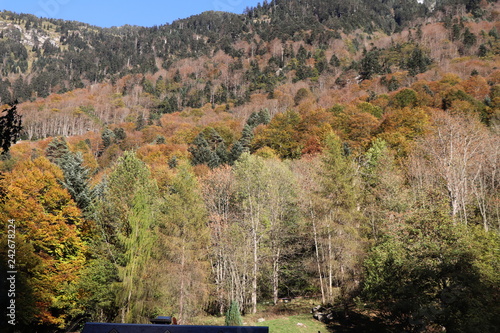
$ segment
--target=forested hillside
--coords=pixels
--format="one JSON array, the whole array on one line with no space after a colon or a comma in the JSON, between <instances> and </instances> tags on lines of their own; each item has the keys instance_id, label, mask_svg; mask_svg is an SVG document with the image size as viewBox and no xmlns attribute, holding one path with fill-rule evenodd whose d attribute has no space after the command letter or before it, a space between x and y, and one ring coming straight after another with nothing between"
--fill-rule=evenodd
<instances>
[{"instance_id":1,"label":"forested hillside","mask_svg":"<svg viewBox=\"0 0 500 333\"><path fill-rule=\"evenodd\" d=\"M394 331L495 332L500 326L498 317L500 290L500 4L487 1L373 1L273 0L239 14L208 12L153 28L127 26L105 29L78 22L47 19L4 11L0 13L0 104L1 145L0 172L0 247L2 275L14 259L16 271L16 326L3 324L18 331L63 332L83 321L142 323L157 315L175 315L183 325L203 316L222 316L235 301L245 315L255 313L261 304L277 304L281 298L307 298L348 311L367 311ZM8 233L9 224L15 224L15 238ZM7 295L9 286L2 283L1 295ZM15 239L15 256L7 249ZM9 299L1 297L1 307L7 308Z\"/></svg>"}]
</instances>

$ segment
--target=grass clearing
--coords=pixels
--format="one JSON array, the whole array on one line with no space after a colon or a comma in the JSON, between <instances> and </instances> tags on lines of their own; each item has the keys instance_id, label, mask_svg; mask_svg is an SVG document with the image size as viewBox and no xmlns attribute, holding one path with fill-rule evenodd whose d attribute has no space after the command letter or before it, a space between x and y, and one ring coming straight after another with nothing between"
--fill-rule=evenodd
<instances>
[{"instance_id":1,"label":"grass clearing","mask_svg":"<svg viewBox=\"0 0 500 333\"><path fill-rule=\"evenodd\" d=\"M256 326L269 326L269 333L312 333L321 332L323 333L328 332L326 325L325 325L318 321L313 319L310 314L303 314L267 320L263 322L254 324Z\"/></svg>"},{"instance_id":2,"label":"grass clearing","mask_svg":"<svg viewBox=\"0 0 500 333\"><path fill-rule=\"evenodd\" d=\"M319 300L313 299L295 299L288 303L280 303L276 305L268 304L259 304L257 314L248 314L243 317L244 326L268 326L270 333L316 333L318 332L325 333L329 332L326 325L314 319L310 312L312 307L318 304ZM224 317L214 317L207 316L195 318L191 324L204 325L224 325Z\"/></svg>"}]
</instances>

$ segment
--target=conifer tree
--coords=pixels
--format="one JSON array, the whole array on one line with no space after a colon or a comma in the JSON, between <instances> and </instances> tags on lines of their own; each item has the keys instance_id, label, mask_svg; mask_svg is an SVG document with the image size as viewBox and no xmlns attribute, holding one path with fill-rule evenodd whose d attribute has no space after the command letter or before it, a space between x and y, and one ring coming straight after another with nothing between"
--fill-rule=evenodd
<instances>
[{"instance_id":1,"label":"conifer tree","mask_svg":"<svg viewBox=\"0 0 500 333\"><path fill-rule=\"evenodd\" d=\"M68 152L60 158L56 160L56 162L62 170L64 174L64 179L61 184L67 189L79 208L83 211L88 211L95 197L95 193L90 187L90 170L83 165L83 156L81 152L75 153Z\"/></svg>"},{"instance_id":2,"label":"conifer tree","mask_svg":"<svg viewBox=\"0 0 500 333\"><path fill-rule=\"evenodd\" d=\"M211 150L209 144L205 138L202 131L195 139L192 146L190 146L188 150L191 154L191 161L193 165L206 164L213 168L219 165L220 163L219 157Z\"/></svg>"},{"instance_id":3,"label":"conifer tree","mask_svg":"<svg viewBox=\"0 0 500 333\"><path fill-rule=\"evenodd\" d=\"M250 145L254 137L252 127L247 124L246 124L243 129L242 132L242 136L240 139L241 144L244 150L245 151L249 151Z\"/></svg>"},{"instance_id":4,"label":"conifer tree","mask_svg":"<svg viewBox=\"0 0 500 333\"><path fill-rule=\"evenodd\" d=\"M271 117L268 109L266 108L265 108L260 111L259 112L259 123L262 124L266 125L270 123L271 119Z\"/></svg>"},{"instance_id":5,"label":"conifer tree","mask_svg":"<svg viewBox=\"0 0 500 333\"><path fill-rule=\"evenodd\" d=\"M102 136L101 136L104 148L106 148L110 146L115 140L115 133L111 130L107 128L103 131Z\"/></svg>"},{"instance_id":6,"label":"conifer tree","mask_svg":"<svg viewBox=\"0 0 500 333\"><path fill-rule=\"evenodd\" d=\"M20 133L22 128L22 123L21 116L17 112L16 103L10 105L10 108L3 110L0 115L5 112L7 114L0 116L0 149L2 150L2 154L8 154L11 145L15 143L20 137Z\"/></svg>"},{"instance_id":7,"label":"conifer tree","mask_svg":"<svg viewBox=\"0 0 500 333\"><path fill-rule=\"evenodd\" d=\"M241 155L244 151L244 148L241 142L240 141L236 141L231 148L228 159L229 159L229 164L234 164L234 163Z\"/></svg>"},{"instance_id":8,"label":"conifer tree","mask_svg":"<svg viewBox=\"0 0 500 333\"><path fill-rule=\"evenodd\" d=\"M242 326L243 324L240 312L239 305L237 301L232 301L229 308L226 313L225 320L225 325L228 326Z\"/></svg>"},{"instance_id":9,"label":"conifer tree","mask_svg":"<svg viewBox=\"0 0 500 333\"><path fill-rule=\"evenodd\" d=\"M52 163L56 163L57 160L61 158L70 151L66 141L64 137L56 137L50 142L45 151L46 156Z\"/></svg>"}]
</instances>

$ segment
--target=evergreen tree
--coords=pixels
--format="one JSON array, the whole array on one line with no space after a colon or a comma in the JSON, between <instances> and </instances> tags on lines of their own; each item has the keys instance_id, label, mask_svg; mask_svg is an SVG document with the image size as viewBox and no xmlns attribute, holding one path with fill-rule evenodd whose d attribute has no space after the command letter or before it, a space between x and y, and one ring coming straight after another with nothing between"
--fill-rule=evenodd
<instances>
[{"instance_id":1,"label":"evergreen tree","mask_svg":"<svg viewBox=\"0 0 500 333\"><path fill-rule=\"evenodd\" d=\"M120 127L118 127L114 129L113 132L116 140L120 142L126 139L126 133L124 129Z\"/></svg>"},{"instance_id":2,"label":"evergreen tree","mask_svg":"<svg viewBox=\"0 0 500 333\"><path fill-rule=\"evenodd\" d=\"M252 127L247 124L246 124L243 129L242 131L242 135L239 141L240 141L241 145L242 146L244 151L249 151L251 143L254 137Z\"/></svg>"},{"instance_id":3,"label":"evergreen tree","mask_svg":"<svg viewBox=\"0 0 500 333\"><path fill-rule=\"evenodd\" d=\"M94 199L95 199L95 193L90 187L90 170L83 165L83 155L79 152L75 154L75 153L68 152L60 158L56 160L56 162L62 170L64 175L64 179L61 184L67 189L79 208L85 212L89 212Z\"/></svg>"},{"instance_id":4,"label":"evergreen tree","mask_svg":"<svg viewBox=\"0 0 500 333\"><path fill-rule=\"evenodd\" d=\"M253 128L257 126L259 123L259 117L258 113L254 112L252 112L252 113L247 120L246 124L249 126Z\"/></svg>"},{"instance_id":5,"label":"evergreen tree","mask_svg":"<svg viewBox=\"0 0 500 333\"><path fill-rule=\"evenodd\" d=\"M65 155L69 153L69 148L66 141L64 137L55 137L49 144L46 149L45 154L48 159L53 163L56 163L58 159L62 158Z\"/></svg>"},{"instance_id":6,"label":"evergreen tree","mask_svg":"<svg viewBox=\"0 0 500 333\"><path fill-rule=\"evenodd\" d=\"M215 150L215 155L217 155L219 164L214 167L216 167L223 164L227 164L229 161L229 156L227 148L225 143L224 142L220 142L222 143L218 144Z\"/></svg>"},{"instance_id":7,"label":"evergreen tree","mask_svg":"<svg viewBox=\"0 0 500 333\"><path fill-rule=\"evenodd\" d=\"M426 71L428 67L431 63L431 59L427 57L424 53L419 47L415 47L412 52L404 67L409 70L409 74L413 76Z\"/></svg>"},{"instance_id":8,"label":"evergreen tree","mask_svg":"<svg viewBox=\"0 0 500 333\"><path fill-rule=\"evenodd\" d=\"M271 121L271 117L268 109L266 108L265 108L260 111L259 112L259 124L263 124L266 125L270 123Z\"/></svg>"},{"instance_id":9,"label":"evergreen tree","mask_svg":"<svg viewBox=\"0 0 500 333\"><path fill-rule=\"evenodd\" d=\"M229 308L226 313L225 320L225 325L228 326L243 326L243 322L241 316L238 302L236 301L232 301Z\"/></svg>"},{"instance_id":10,"label":"evergreen tree","mask_svg":"<svg viewBox=\"0 0 500 333\"><path fill-rule=\"evenodd\" d=\"M138 131L142 130L146 124L146 122L142 113L137 116L135 124L136 124L135 130L136 129Z\"/></svg>"},{"instance_id":11,"label":"evergreen tree","mask_svg":"<svg viewBox=\"0 0 500 333\"><path fill-rule=\"evenodd\" d=\"M188 150L191 154L191 161L193 165L205 164L209 164L215 167L219 164L218 156L212 152L208 143L204 136L203 131L194 139L192 146L189 147Z\"/></svg>"},{"instance_id":12,"label":"evergreen tree","mask_svg":"<svg viewBox=\"0 0 500 333\"><path fill-rule=\"evenodd\" d=\"M244 151L244 147L240 141L236 141L231 148L228 159L229 159L229 164L233 165L235 161L238 160L238 159Z\"/></svg>"},{"instance_id":13,"label":"evergreen tree","mask_svg":"<svg viewBox=\"0 0 500 333\"><path fill-rule=\"evenodd\" d=\"M110 146L115 140L115 133L111 130L107 128L103 131L103 132L101 136L104 148L106 148Z\"/></svg>"},{"instance_id":14,"label":"evergreen tree","mask_svg":"<svg viewBox=\"0 0 500 333\"><path fill-rule=\"evenodd\" d=\"M465 47L468 48L472 47L475 43L476 45L477 38L472 32L471 33L468 27L467 27L463 35L463 42Z\"/></svg>"},{"instance_id":15,"label":"evergreen tree","mask_svg":"<svg viewBox=\"0 0 500 333\"><path fill-rule=\"evenodd\" d=\"M380 50L370 50L361 61L360 66L361 66L359 74L361 80L367 80L371 79L374 74L381 74L382 68L379 62Z\"/></svg>"},{"instance_id":16,"label":"evergreen tree","mask_svg":"<svg viewBox=\"0 0 500 333\"><path fill-rule=\"evenodd\" d=\"M334 54L331 58L329 64L333 67L339 67L340 65L340 61L338 57Z\"/></svg>"},{"instance_id":17,"label":"evergreen tree","mask_svg":"<svg viewBox=\"0 0 500 333\"><path fill-rule=\"evenodd\" d=\"M10 105L10 108L3 110L0 114L6 112L5 115L0 116L0 147L2 150L2 155L8 154L11 145L15 143L19 138L22 127L22 123L21 116L17 112L17 108L16 103Z\"/></svg>"}]
</instances>

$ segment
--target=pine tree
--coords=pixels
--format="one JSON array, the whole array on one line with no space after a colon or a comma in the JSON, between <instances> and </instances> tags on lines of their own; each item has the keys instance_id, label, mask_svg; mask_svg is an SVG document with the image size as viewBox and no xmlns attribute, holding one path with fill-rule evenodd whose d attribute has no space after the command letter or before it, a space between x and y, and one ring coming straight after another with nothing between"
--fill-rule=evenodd
<instances>
[{"instance_id":1,"label":"pine tree","mask_svg":"<svg viewBox=\"0 0 500 333\"><path fill-rule=\"evenodd\" d=\"M104 148L106 148L110 146L115 140L115 133L111 130L107 128L107 129L104 130L101 136L103 143Z\"/></svg>"},{"instance_id":2,"label":"pine tree","mask_svg":"<svg viewBox=\"0 0 500 333\"><path fill-rule=\"evenodd\" d=\"M231 148L228 159L229 159L229 164L233 165L235 161L238 160L238 159L244 151L244 147L240 141L236 141Z\"/></svg>"},{"instance_id":3,"label":"pine tree","mask_svg":"<svg viewBox=\"0 0 500 333\"><path fill-rule=\"evenodd\" d=\"M265 108L260 111L259 112L259 123L262 124L266 125L270 123L271 119L271 117L268 109L266 108Z\"/></svg>"},{"instance_id":4,"label":"pine tree","mask_svg":"<svg viewBox=\"0 0 500 333\"><path fill-rule=\"evenodd\" d=\"M243 326L243 323L242 318L240 313L239 304L237 301L232 301L229 308L226 313L225 320L225 325L228 326Z\"/></svg>"},{"instance_id":5,"label":"pine tree","mask_svg":"<svg viewBox=\"0 0 500 333\"><path fill-rule=\"evenodd\" d=\"M205 138L202 131L195 139L192 146L189 147L188 150L191 154L191 161L193 165L205 164L209 164L214 167L220 164L217 156L211 151L209 144Z\"/></svg>"},{"instance_id":6,"label":"pine tree","mask_svg":"<svg viewBox=\"0 0 500 333\"><path fill-rule=\"evenodd\" d=\"M259 115L257 112L253 112L249 117L247 120L246 124L252 128L256 127L260 122Z\"/></svg>"},{"instance_id":7,"label":"pine tree","mask_svg":"<svg viewBox=\"0 0 500 333\"><path fill-rule=\"evenodd\" d=\"M242 135L239 141L240 141L241 145L242 146L244 151L248 152L250 148L251 143L254 137L252 127L247 124L246 124L243 129L242 131Z\"/></svg>"},{"instance_id":8,"label":"pine tree","mask_svg":"<svg viewBox=\"0 0 500 333\"><path fill-rule=\"evenodd\" d=\"M0 114L6 112L6 114L0 117L0 148L2 151L2 155L8 154L11 145L15 143L19 138L22 127L22 123L21 116L17 112L17 108L16 103L10 105L10 108L3 110Z\"/></svg>"},{"instance_id":9,"label":"pine tree","mask_svg":"<svg viewBox=\"0 0 500 333\"><path fill-rule=\"evenodd\" d=\"M83 165L83 156L81 152L75 153L68 152L60 158L56 160L56 162L62 170L64 174L64 179L61 184L67 189L79 208L83 211L88 212L91 207L92 203L95 198L95 193L90 187L90 170Z\"/></svg>"},{"instance_id":10,"label":"pine tree","mask_svg":"<svg viewBox=\"0 0 500 333\"><path fill-rule=\"evenodd\" d=\"M64 137L55 137L49 144L46 149L45 154L48 159L53 163L56 163L57 160L61 158L70 151L66 141Z\"/></svg>"},{"instance_id":11,"label":"pine tree","mask_svg":"<svg viewBox=\"0 0 500 333\"><path fill-rule=\"evenodd\" d=\"M340 61L338 57L334 54L331 58L329 64L333 67L339 67L340 65Z\"/></svg>"}]
</instances>

